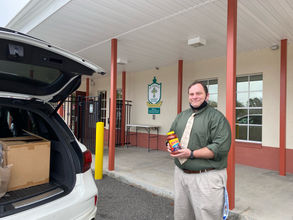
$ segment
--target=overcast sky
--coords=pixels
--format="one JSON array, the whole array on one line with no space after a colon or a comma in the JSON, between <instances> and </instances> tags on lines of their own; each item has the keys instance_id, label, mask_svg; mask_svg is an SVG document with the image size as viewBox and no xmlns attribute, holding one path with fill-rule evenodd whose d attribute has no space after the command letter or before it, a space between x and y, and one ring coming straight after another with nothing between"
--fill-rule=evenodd
<instances>
[{"instance_id":1,"label":"overcast sky","mask_svg":"<svg viewBox=\"0 0 293 220\"><path fill-rule=\"evenodd\" d=\"M31 0L0 0L0 27L5 27L12 18Z\"/></svg>"}]
</instances>

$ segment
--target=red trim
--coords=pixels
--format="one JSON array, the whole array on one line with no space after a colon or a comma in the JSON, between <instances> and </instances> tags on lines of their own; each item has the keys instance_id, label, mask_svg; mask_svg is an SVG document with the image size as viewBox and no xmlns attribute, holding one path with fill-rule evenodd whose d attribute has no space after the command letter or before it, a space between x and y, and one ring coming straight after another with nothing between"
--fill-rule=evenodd
<instances>
[{"instance_id":1,"label":"red trim","mask_svg":"<svg viewBox=\"0 0 293 220\"><path fill-rule=\"evenodd\" d=\"M279 157L280 165L280 169L279 171L280 175L285 176L286 174L286 88L287 78L286 80L287 74L287 39L283 39L282 41L281 39L281 54L280 75L280 159Z\"/></svg>"},{"instance_id":2,"label":"red trim","mask_svg":"<svg viewBox=\"0 0 293 220\"><path fill-rule=\"evenodd\" d=\"M121 115L122 113L121 120L121 144L124 145L125 141L125 97L126 93L125 95L126 85L126 73L124 70L122 73L122 110Z\"/></svg>"},{"instance_id":3,"label":"red trim","mask_svg":"<svg viewBox=\"0 0 293 220\"><path fill-rule=\"evenodd\" d=\"M183 60L178 60L178 83L177 100L177 114L179 114L182 110L182 82L183 66Z\"/></svg>"},{"instance_id":4,"label":"red trim","mask_svg":"<svg viewBox=\"0 0 293 220\"><path fill-rule=\"evenodd\" d=\"M245 142L241 142L237 141L235 144L235 163L240 164L269 170L278 171L279 169L279 148L275 147L263 146L260 144ZM286 161L287 173L293 173L293 149L286 149L286 153L287 159ZM138 141L137 146L140 147L147 148L148 135L145 133L138 132ZM159 135L158 148L162 151L167 151L165 144L166 139L167 135ZM156 144L156 138L151 138L150 143L151 149L155 150L157 145ZM135 135L130 135L130 145L136 145L136 140ZM107 144L109 130L105 128L104 132L104 136L105 144ZM135 134L134 131L130 133Z\"/></svg>"},{"instance_id":5,"label":"red trim","mask_svg":"<svg viewBox=\"0 0 293 220\"><path fill-rule=\"evenodd\" d=\"M286 164L287 172L289 173L293 173L293 149L286 149L286 158L287 156Z\"/></svg>"},{"instance_id":6,"label":"red trim","mask_svg":"<svg viewBox=\"0 0 293 220\"><path fill-rule=\"evenodd\" d=\"M111 88L110 95L111 99L110 108L110 127L109 148L109 155L108 168L110 171L114 170L115 149L115 143L116 123L116 95L117 85L116 87L117 79L117 39L112 39L111 42Z\"/></svg>"},{"instance_id":7,"label":"red trim","mask_svg":"<svg viewBox=\"0 0 293 220\"><path fill-rule=\"evenodd\" d=\"M76 97L81 96L82 97L86 96L86 92L82 91L76 91L75 93Z\"/></svg>"},{"instance_id":8,"label":"red trim","mask_svg":"<svg viewBox=\"0 0 293 220\"><path fill-rule=\"evenodd\" d=\"M262 144L256 143L247 142L235 141L235 146L238 147L246 147L260 149L262 148Z\"/></svg>"},{"instance_id":9,"label":"red trim","mask_svg":"<svg viewBox=\"0 0 293 220\"><path fill-rule=\"evenodd\" d=\"M247 144L246 143L247 147L243 146L238 146L239 143L236 143L236 163L265 169L273 170L277 171L279 167L278 162L278 154L279 148L267 147L262 146L261 148L256 148L248 146L251 144Z\"/></svg>"},{"instance_id":10,"label":"red trim","mask_svg":"<svg viewBox=\"0 0 293 220\"><path fill-rule=\"evenodd\" d=\"M104 143L106 146L106 143L108 147L109 141L108 143L109 139L109 129L104 128Z\"/></svg>"},{"instance_id":11,"label":"red trim","mask_svg":"<svg viewBox=\"0 0 293 220\"><path fill-rule=\"evenodd\" d=\"M242 142L236 142L235 148L236 150L236 163L264 169L279 171L279 155L280 149L276 147L262 146L262 145L259 147L255 147L259 144L248 143ZM286 149L286 153L287 159L286 164L288 173L293 173L293 149Z\"/></svg>"},{"instance_id":12,"label":"red trim","mask_svg":"<svg viewBox=\"0 0 293 220\"><path fill-rule=\"evenodd\" d=\"M146 133L138 132L137 135L137 145L136 142L136 133L134 132L130 132L130 134L134 134L129 136L130 141L130 145L137 146L145 148L147 148L148 142L148 134ZM158 150L165 151L167 151L166 144L165 146L167 136L165 135L159 135L158 140ZM150 149L155 150L157 149L157 139L155 138L150 138Z\"/></svg>"},{"instance_id":13,"label":"red trim","mask_svg":"<svg viewBox=\"0 0 293 220\"><path fill-rule=\"evenodd\" d=\"M227 60L226 93L226 116L231 126L232 138L231 146L228 157L228 168L227 166L228 176L227 187L229 195L229 199L230 209L234 209L235 205L235 117L236 95L236 51L237 43L236 45L237 33L237 0L228 0L227 21Z\"/></svg>"}]
</instances>

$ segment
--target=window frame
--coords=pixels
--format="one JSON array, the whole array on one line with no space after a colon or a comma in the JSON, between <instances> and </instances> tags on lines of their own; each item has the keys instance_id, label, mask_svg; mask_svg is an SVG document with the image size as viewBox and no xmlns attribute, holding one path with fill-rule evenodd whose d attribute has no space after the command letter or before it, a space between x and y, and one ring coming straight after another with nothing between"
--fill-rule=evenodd
<instances>
[{"instance_id":1,"label":"window frame","mask_svg":"<svg viewBox=\"0 0 293 220\"><path fill-rule=\"evenodd\" d=\"M246 127L246 140L242 139L237 139L235 136L235 141L239 142L243 142L261 144L262 142L262 133L261 136L261 141L251 140L249 139L250 135L250 128L253 127L259 127L263 128L263 102L261 107L251 107L249 103L250 95L251 92L262 92L260 93L262 94L261 99L263 100L263 75L262 71L257 73L250 74L238 75L236 77L236 104L237 102L237 94L243 94L247 93L248 95L248 100L247 106L241 107L235 107L235 111L240 110L247 110L247 114L243 116L238 117L240 118L246 116L247 116L247 123L243 124L241 124L237 123L237 115L235 114L236 119L235 120L235 127L237 130L237 126L242 127ZM260 90L253 90L251 91L250 86L250 82L251 82L250 78L254 76L261 76L262 78L262 89ZM246 91L237 91L237 78L241 78L239 77L246 77L248 78L246 82L248 83L248 90ZM254 124L250 123L251 119L250 119L249 115L261 115L261 124ZM261 113L254 114L250 114L250 110L261 110ZM262 132L263 129L261 129L261 134Z\"/></svg>"},{"instance_id":2,"label":"window frame","mask_svg":"<svg viewBox=\"0 0 293 220\"><path fill-rule=\"evenodd\" d=\"M97 90L98 97L101 96L101 110L100 108L101 112L101 120L104 124L104 127L106 127L107 117L107 91L105 90L99 90L98 92Z\"/></svg>"},{"instance_id":3,"label":"window frame","mask_svg":"<svg viewBox=\"0 0 293 220\"><path fill-rule=\"evenodd\" d=\"M204 79L198 80L198 82L203 83L207 86L207 87L209 91L209 89L210 81L216 80L217 82L217 93L210 93L210 90L209 93L209 95L217 95L216 100L216 104L217 104L216 106L212 106L211 104L211 106L216 109L218 108L218 104L219 90L219 85L218 78L207 78L209 79ZM208 104L210 104L210 100L208 100Z\"/></svg>"}]
</instances>

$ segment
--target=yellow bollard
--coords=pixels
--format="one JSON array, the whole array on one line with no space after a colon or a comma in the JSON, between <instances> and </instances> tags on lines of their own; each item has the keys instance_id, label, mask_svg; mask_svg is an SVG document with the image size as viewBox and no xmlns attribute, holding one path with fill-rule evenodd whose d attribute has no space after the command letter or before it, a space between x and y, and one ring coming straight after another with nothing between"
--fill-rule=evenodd
<instances>
[{"instance_id":1,"label":"yellow bollard","mask_svg":"<svg viewBox=\"0 0 293 220\"><path fill-rule=\"evenodd\" d=\"M102 179L103 175L103 154L104 136L104 123L102 122L97 122L96 125L96 141L95 158L95 179Z\"/></svg>"}]
</instances>

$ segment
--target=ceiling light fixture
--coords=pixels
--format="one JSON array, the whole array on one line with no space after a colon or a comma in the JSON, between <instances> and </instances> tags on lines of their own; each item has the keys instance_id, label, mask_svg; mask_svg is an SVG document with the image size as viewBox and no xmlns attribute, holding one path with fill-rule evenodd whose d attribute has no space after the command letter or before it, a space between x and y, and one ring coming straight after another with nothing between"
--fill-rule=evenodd
<instances>
[{"instance_id":1,"label":"ceiling light fixture","mask_svg":"<svg viewBox=\"0 0 293 220\"><path fill-rule=\"evenodd\" d=\"M206 40L202 38L201 39L198 35L198 37L194 38L188 40L188 45L191 46L196 47L205 46L206 44Z\"/></svg>"},{"instance_id":2,"label":"ceiling light fixture","mask_svg":"<svg viewBox=\"0 0 293 220\"><path fill-rule=\"evenodd\" d=\"M277 44L273 45L271 47L272 50L278 50L279 49L279 45Z\"/></svg>"},{"instance_id":3,"label":"ceiling light fixture","mask_svg":"<svg viewBox=\"0 0 293 220\"><path fill-rule=\"evenodd\" d=\"M126 65L128 63L127 59L119 58L117 60L117 64L124 65Z\"/></svg>"}]
</instances>

